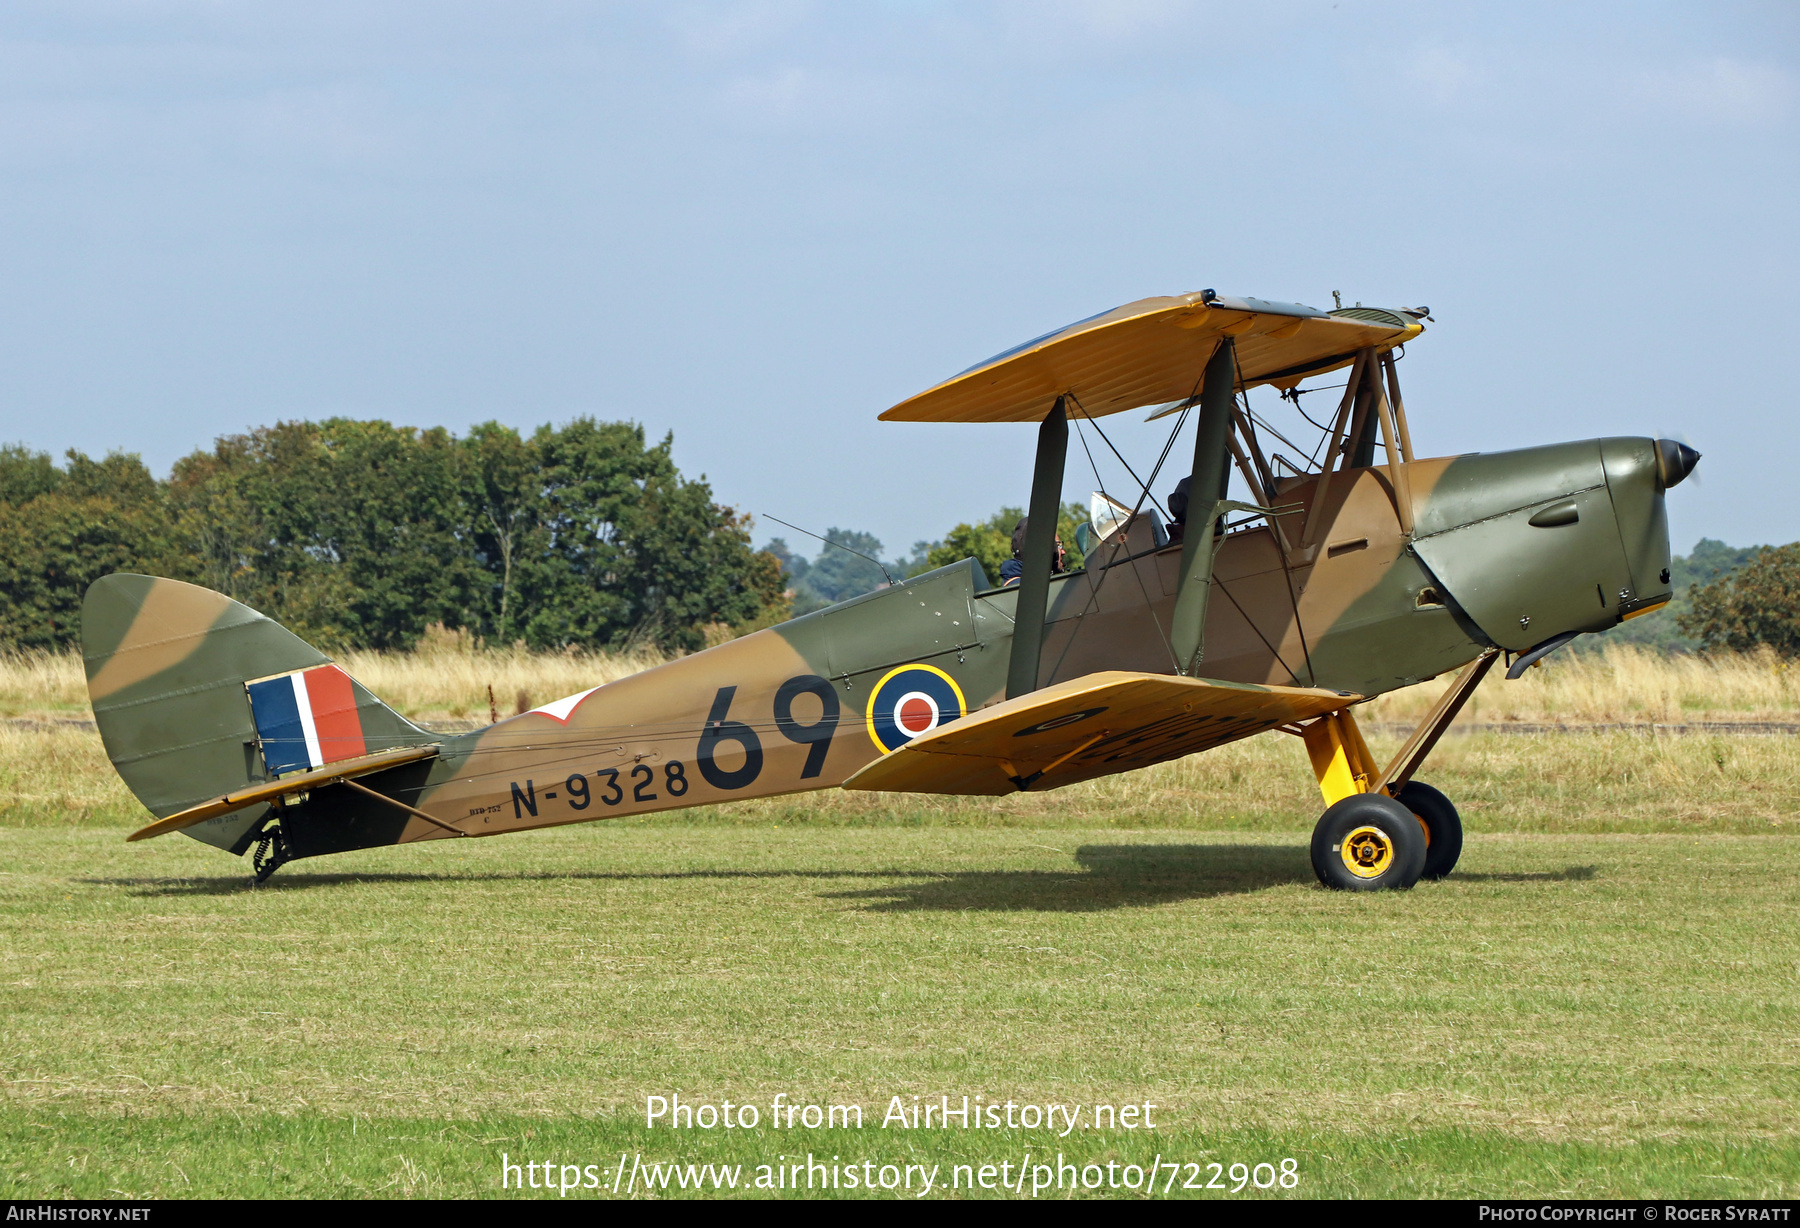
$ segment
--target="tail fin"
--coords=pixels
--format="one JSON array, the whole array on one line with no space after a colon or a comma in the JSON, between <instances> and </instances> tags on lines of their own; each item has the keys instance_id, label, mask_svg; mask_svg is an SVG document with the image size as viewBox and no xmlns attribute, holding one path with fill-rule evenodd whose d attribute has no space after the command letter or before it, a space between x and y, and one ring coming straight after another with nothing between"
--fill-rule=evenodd
<instances>
[{"instance_id":1,"label":"tail fin","mask_svg":"<svg viewBox=\"0 0 1800 1228\"><path fill-rule=\"evenodd\" d=\"M318 651L264 615L214 591L166 579L118 572L98 580L88 589L83 606L83 652L92 707L109 759L139 800L160 818L221 795L293 771L429 740L431 736L385 705ZM268 808L261 805L184 829L199 840L240 853L248 844Z\"/></svg>"}]
</instances>

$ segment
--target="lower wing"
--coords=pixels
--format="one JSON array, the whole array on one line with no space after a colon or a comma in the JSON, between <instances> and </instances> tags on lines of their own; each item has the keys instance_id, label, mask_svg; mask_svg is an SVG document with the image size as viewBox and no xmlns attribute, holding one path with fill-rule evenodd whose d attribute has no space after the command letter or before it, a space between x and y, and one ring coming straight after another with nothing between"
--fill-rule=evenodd
<instances>
[{"instance_id":1,"label":"lower wing","mask_svg":"<svg viewBox=\"0 0 1800 1228\"><path fill-rule=\"evenodd\" d=\"M846 789L998 796L1015 791L1052 788L1170 760L1344 708L1361 696L1319 689L1260 686L1164 675L1108 671L1058 684L977 712L924 735L870 763L843 783Z\"/></svg>"}]
</instances>

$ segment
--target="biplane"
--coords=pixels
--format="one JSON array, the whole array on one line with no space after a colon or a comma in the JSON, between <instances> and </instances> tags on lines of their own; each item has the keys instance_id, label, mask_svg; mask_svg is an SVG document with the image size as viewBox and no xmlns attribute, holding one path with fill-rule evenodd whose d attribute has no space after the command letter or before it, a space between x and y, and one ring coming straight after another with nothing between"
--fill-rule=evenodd
<instances>
[{"instance_id":1,"label":"biplane","mask_svg":"<svg viewBox=\"0 0 1800 1228\"><path fill-rule=\"evenodd\" d=\"M1463 841L1454 803L1414 775L1484 675L1503 659L1510 679L1572 639L1657 609L1672 598L1664 497L1698 462L1695 450L1667 439L1608 438L1454 457L1415 457L1395 362L1423 331L1428 311L1354 307L1329 310L1204 292L1132 302L1009 349L885 411L884 421L1033 423L1035 456L1020 583L999 588L971 558L464 734L434 733L402 717L321 653L258 612L215 592L165 579L118 573L95 582L84 599L83 646L93 710L111 762L155 818L132 841L178 831L251 860L259 881L288 860L383 845L479 836L824 788L974 795L1044 790L1152 765L1271 731L1300 739L1326 805L1311 842L1312 865L1324 885L1351 890L1402 888L1452 871ZM1109 494L1083 539L1081 567L1056 574L1054 535L1071 429L1102 431L1105 417L1146 407L1172 424L1162 457L1134 497ZM1455 672L1442 697L1386 764L1373 758L1353 715L1365 699ZM1178 522L1150 491L1189 436L1188 500ZM1344 373L1334 409L1314 419L1301 406L1307 380ZM1276 420L1271 389L1320 433L1310 454ZM1249 498L1228 498L1234 472Z\"/></svg>"}]
</instances>

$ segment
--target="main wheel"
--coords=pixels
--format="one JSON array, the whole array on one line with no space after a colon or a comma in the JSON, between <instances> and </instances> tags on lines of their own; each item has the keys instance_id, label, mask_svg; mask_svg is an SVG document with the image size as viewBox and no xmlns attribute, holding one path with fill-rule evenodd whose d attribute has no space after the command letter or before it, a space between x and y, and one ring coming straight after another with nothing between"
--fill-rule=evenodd
<instances>
[{"instance_id":1,"label":"main wheel","mask_svg":"<svg viewBox=\"0 0 1800 1228\"><path fill-rule=\"evenodd\" d=\"M1446 796L1432 786L1416 781L1410 781L1398 792L1397 799L1411 811L1425 827L1428 845L1422 878L1435 881L1447 876L1458 862L1463 844L1463 831L1458 812Z\"/></svg>"},{"instance_id":2,"label":"main wheel","mask_svg":"<svg viewBox=\"0 0 1800 1228\"><path fill-rule=\"evenodd\" d=\"M1426 864L1427 844L1422 824L1406 806L1383 793L1355 794L1332 805L1319 820L1311 842L1311 860L1316 875L1325 886L1336 889L1363 891L1410 888L1418 881Z\"/></svg>"}]
</instances>

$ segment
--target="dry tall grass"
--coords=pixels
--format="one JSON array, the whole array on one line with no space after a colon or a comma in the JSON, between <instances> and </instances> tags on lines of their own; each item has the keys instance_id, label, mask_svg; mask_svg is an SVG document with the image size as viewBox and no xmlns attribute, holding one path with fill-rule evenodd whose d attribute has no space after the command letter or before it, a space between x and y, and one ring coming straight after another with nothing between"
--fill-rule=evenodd
<instances>
[{"instance_id":1,"label":"dry tall grass","mask_svg":"<svg viewBox=\"0 0 1800 1228\"><path fill-rule=\"evenodd\" d=\"M1608 645L1603 652L1584 656L1557 654L1511 683L1496 668L1464 711L1460 723L1630 724L1720 721L1791 721L1800 718L1800 669L1770 653L1672 657L1631 645ZM400 712L419 719L487 721L491 686L494 708L502 716L650 668L668 659L655 651L535 653L516 648L490 649L463 633L441 632L427 636L416 651L405 653L351 652L340 659L343 667ZM82 666L77 653L0 653L0 716L86 717L88 705ZM1364 722L1410 722L1422 715L1450 681L1446 678L1383 696L1358 711Z\"/></svg>"},{"instance_id":2,"label":"dry tall grass","mask_svg":"<svg viewBox=\"0 0 1800 1228\"><path fill-rule=\"evenodd\" d=\"M0 653L0 713L8 717L39 714L87 715L88 698L81 658L77 652L48 653L29 651Z\"/></svg>"},{"instance_id":3,"label":"dry tall grass","mask_svg":"<svg viewBox=\"0 0 1800 1228\"><path fill-rule=\"evenodd\" d=\"M1694 721L1791 721L1800 715L1800 669L1769 651L1701 657L1669 655L1622 643L1588 655L1556 654L1510 683L1496 667L1458 718L1460 723L1524 722L1562 724L1611 723L1637 724ZM1358 710L1360 721L1403 722L1418 720L1452 681L1446 676L1430 683L1385 695Z\"/></svg>"},{"instance_id":4,"label":"dry tall grass","mask_svg":"<svg viewBox=\"0 0 1800 1228\"><path fill-rule=\"evenodd\" d=\"M520 648L487 648L468 634L434 629L412 653L355 651L338 658L342 667L395 709L411 718L488 721L491 689L493 709L502 717L662 664L668 658L652 649L611 652L533 653ZM73 651L54 653L31 651L0 654L0 717L81 718L90 714L81 656Z\"/></svg>"},{"instance_id":5,"label":"dry tall grass","mask_svg":"<svg viewBox=\"0 0 1800 1228\"><path fill-rule=\"evenodd\" d=\"M1593 735L1475 736L1450 738L1435 751L1427 777L1454 795L1474 830L1786 830L1800 807L1792 772L1793 740L1786 737L1661 737L1621 731ZM1063 790L992 800L827 792L741 803L708 812L714 822L851 825L1225 826L1240 829L1281 829L1314 816L1318 795L1297 739L1271 734L1196 757ZM1623 645L1596 656L1553 658L1514 683L1493 672L1462 717L1463 724L1626 724L1797 719L1800 715L1800 673L1771 656L1671 658ZM662 663L656 654L541 654L484 648L465 635L438 634L407 654L352 653L341 663L375 692L415 719L486 722L490 685L501 716ZM107 765L98 737L89 732L16 723L0 727L0 825L141 822L142 810ZM0 657L0 714L69 722L89 715L79 656L41 653ZM1395 727L1416 721L1448 679L1377 699L1359 712L1378 758L1399 745Z\"/></svg>"},{"instance_id":6,"label":"dry tall grass","mask_svg":"<svg viewBox=\"0 0 1800 1228\"><path fill-rule=\"evenodd\" d=\"M23 727L17 724L0 723L0 826L31 825L79 826L90 825L141 825L147 813L109 762L98 734L78 728Z\"/></svg>"},{"instance_id":7,"label":"dry tall grass","mask_svg":"<svg viewBox=\"0 0 1800 1228\"><path fill-rule=\"evenodd\" d=\"M340 659L341 666L387 703L409 717L487 721L490 714L490 687L494 712L503 717L663 664L668 658L653 649L607 652L534 653L517 647L496 649L481 645L469 634L433 630L412 653L350 652Z\"/></svg>"}]
</instances>

